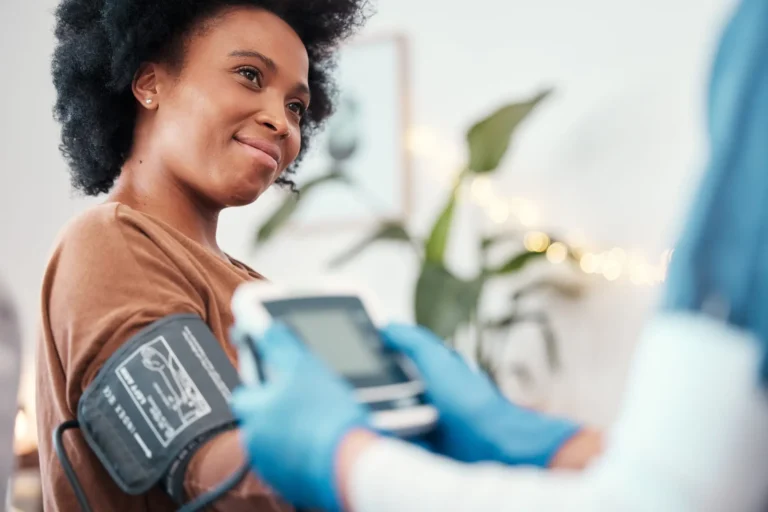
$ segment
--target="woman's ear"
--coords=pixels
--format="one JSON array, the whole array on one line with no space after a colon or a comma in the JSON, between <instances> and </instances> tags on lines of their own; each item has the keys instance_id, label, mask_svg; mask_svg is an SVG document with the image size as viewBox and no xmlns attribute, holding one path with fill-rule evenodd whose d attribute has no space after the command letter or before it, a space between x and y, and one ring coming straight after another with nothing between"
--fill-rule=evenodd
<instances>
[{"instance_id":1,"label":"woman's ear","mask_svg":"<svg viewBox=\"0 0 768 512\"><path fill-rule=\"evenodd\" d=\"M157 64L151 63L145 63L140 66L135 75L132 85L132 91L134 96L143 107L150 109L154 109L158 102L158 85L159 77Z\"/></svg>"}]
</instances>

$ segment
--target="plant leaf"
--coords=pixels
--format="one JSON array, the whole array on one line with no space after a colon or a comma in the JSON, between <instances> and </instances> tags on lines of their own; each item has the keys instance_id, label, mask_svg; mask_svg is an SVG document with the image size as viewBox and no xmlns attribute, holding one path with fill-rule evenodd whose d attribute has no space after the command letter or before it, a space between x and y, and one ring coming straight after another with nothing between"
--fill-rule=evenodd
<instances>
[{"instance_id":1,"label":"plant leaf","mask_svg":"<svg viewBox=\"0 0 768 512\"><path fill-rule=\"evenodd\" d=\"M367 247L376 242L385 240L411 242L411 237L401 222L395 221L383 222L375 231L358 242L350 248L334 258L329 265L332 267L337 267L344 264L364 251Z\"/></svg>"},{"instance_id":2,"label":"plant leaf","mask_svg":"<svg viewBox=\"0 0 768 512\"><path fill-rule=\"evenodd\" d=\"M484 282L482 278L469 281L458 278L442 265L426 261L423 265L416 287L415 296L415 310L417 323L428 328L444 339L452 338L460 326L468 324L477 305Z\"/></svg>"},{"instance_id":3,"label":"plant leaf","mask_svg":"<svg viewBox=\"0 0 768 512\"><path fill-rule=\"evenodd\" d=\"M255 242L258 244L263 243L271 238L287 223L297 210L301 200L309 193L318 186L324 183L334 181L345 181L344 175L338 172L331 172L311 180L301 187L298 194L292 194L288 196L277 210L262 224L257 233Z\"/></svg>"},{"instance_id":4,"label":"plant leaf","mask_svg":"<svg viewBox=\"0 0 768 512\"><path fill-rule=\"evenodd\" d=\"M511 257L504 263L495 269L490 271L488 275L495 276L501 276L515 273L521 270L529 263L545 256L545 252L524 251L520 253L516 254Z\"/></svg>"},{"instance_id":5,"label":"plant leaf","mask_svg":"<svg viewBox=\"0 0 768 512\"><path fill-rule=\"evenodd\" d=\"M522 239L524 235L518 231L507 231L489 236L483 237L481 241L481 249L486 251L498 244L511 241L518 241Z\"/></svg>"},{"instance_id":6,"label":"plant leaf","mask_svg":"<svg viewBox=\"0 0 768 512\"><path fill-rule=\"evenodd\" d=\"M449 236L459 189L463 178L459 177L447 202L432 228L430 234L425 243L425 259L429 262L440 265L444 264L444 258Z\"/></svg>"},{"instance_id":7,"label":"plant leaf","mask_svg":"<svg viewBox=\"0 0 768 512\"><path fill-rule=\"evenodd\" d=\"M502 107L486 118L478 122L470 128L467 134L467 140L469 148L469 169L476 173L485 173L495 170L499 165L510 145L510 140L515 130L520 124L534 109L537 105L549 95L552 91L546 90L526 101L507 105Z\"/></svg>"}]
</instances>

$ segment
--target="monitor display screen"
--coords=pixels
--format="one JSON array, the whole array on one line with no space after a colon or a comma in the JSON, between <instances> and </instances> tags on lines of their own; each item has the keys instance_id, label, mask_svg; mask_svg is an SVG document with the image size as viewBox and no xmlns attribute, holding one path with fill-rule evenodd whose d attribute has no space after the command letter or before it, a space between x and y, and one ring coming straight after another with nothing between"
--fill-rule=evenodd
<instances>
[{"instance_id":1,"label":"monitor display screen","mask_svg":"<svg viewBox=\"0 0 768 512\"><path fill-rule=\"evenodd\" d=\"M317 353L338 372L350 376L363 376L387 372L386 364L379 355L372 350L372 340L365 339L369 334L360 328L348 310L340 309L316 310L300 311L287 315L285 320L302 338Z\"/></svg>"},{"instance_id":2,"label":"monitor display screen","mask_svg":"<svg viewBox=\"0 0 768 512\"><path fill-rule=\"evenodd\" d=\"M321 358L333 369L355 383L363 385L383 385L406 382L409 380L394 359L393 355L384 350L378 331L371 321L360 300L355 297L324 297L279 300L265 304L268 311L273 317L285 323Z\"/></svg>"}]
</instances>

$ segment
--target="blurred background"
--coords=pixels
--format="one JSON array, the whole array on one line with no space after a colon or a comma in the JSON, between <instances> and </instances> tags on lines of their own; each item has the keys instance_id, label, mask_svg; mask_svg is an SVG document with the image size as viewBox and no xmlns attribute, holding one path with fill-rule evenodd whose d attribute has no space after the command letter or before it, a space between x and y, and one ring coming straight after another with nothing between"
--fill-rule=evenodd
<instances>
[{"instance_id":1,"label":"blurred background","mask_svg":"<svg viewBox=\"0 0 768 512\"><path fill-rule=\"evenodd\" d=\"M340 62L341 107L296 178L305 191L300 200L274 189L251 206L225 212L219 236L222 248L276 282L327 273L368 286L391 318L428 323L479 362L515 400L601 426L609 425L616 414L632 350L664 277L678 223L705 158L703 100L712 49L732 0L579 0L476 0L470 4L425 0L379 0L376 14L360 38L344 49ZM49 73L55 0L4 0L0 5L0 57L5 74L0 83L0 133L0 279L6 282L18 310L24 344L20 409L16 424L17 481L14 490L18 509L33 510L36 493L33 368L40 279L56 234L72 216L98 201L75 195L58 148L58 128L50 115L55 96ZM457 172L471 170L452 197ZM369 245L360 243L376 233L382 239Z\"/></svg>"}]
</instances>

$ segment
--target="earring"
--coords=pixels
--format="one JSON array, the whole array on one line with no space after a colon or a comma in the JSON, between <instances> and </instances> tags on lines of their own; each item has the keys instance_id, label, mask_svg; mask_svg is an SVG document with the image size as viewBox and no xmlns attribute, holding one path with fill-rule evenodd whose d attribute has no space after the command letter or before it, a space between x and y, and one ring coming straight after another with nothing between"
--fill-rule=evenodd
<instances>
[{"instance_id":1,"label":"earring","mask_svg":"<svg viewBox=\"0 0 768 512\"><path fill-rule=\"evenodd\" d=\"M148 104L151 104L152 103L152 99L150 98L148 98L144 101Z\"/></svg>"}]
</instances>

